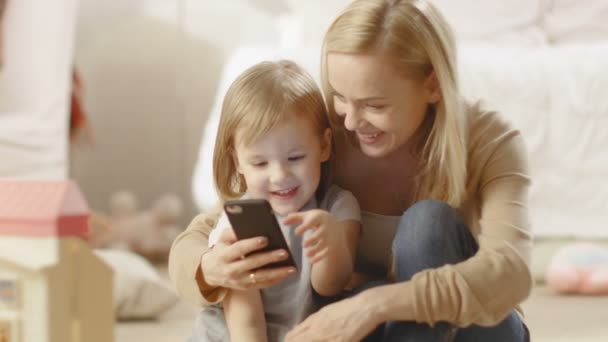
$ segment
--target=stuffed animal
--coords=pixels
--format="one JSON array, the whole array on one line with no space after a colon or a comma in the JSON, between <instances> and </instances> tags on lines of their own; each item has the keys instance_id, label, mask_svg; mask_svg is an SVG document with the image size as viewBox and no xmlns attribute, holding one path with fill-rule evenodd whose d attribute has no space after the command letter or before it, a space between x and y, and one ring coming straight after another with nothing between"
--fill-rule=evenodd
<instances>
[{"instance_id":1,"label":"stuffed animal","mask_svg":"<svg viewBox=\"0 0 608 342\"><path fill-rule=\"evenodd\" d=\"M138 211L137 201L134 194L129 191L119 191L112 195L110 201L110 215L105 215L99 212L92 216L90 223L92 232L89 239L92 246L98 248L113 248L133 251L143 256L152 262L161 263L166 261L172 242L181 231L178 224L182 213L182 202L177 196L170 194L162 195L149 210Z\"/></svg>"},{"instance_id":2,"label":"stuffed animal","mask_svg":"<svg viewBox=\"0 0 608 342\"><path fill-rule=\"evenodd\" d=\"M608 294L608 249L599 246L591 243L577 243L563 247L552 258L545 274L545 278L547 285L560 293L567 294L578 294L599 295Z\"/></svg>"}]
</instances>

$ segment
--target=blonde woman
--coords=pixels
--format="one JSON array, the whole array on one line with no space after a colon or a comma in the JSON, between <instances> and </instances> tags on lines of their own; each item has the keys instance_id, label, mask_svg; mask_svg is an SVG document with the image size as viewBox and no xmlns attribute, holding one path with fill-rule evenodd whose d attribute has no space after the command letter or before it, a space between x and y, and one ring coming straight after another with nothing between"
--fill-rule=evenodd
<instances>
[{"instance_id":1,"label":"blonde woman","mask_svg":"<svg viewBox=\"0 0 608 342\"><path fill-rule=\"evenodd\" d=\"M531 244L527 207L529 184L526 156L522 136L496 113L462 100L457 84L456 53L450 29L438 11L426 0L356 0L339 15L326 33L322 56L322 81L336 142L336 183L354 194L362 210L362 229L357 251L354 277L344 298L322 308L293 329L286 337L286 341L357 341L366 338L379 341L529 341L528 332L521 319L520 304L529 294L533 285L528 263ZM217 300L220 287L230 287L239 281L221 275L220 268L231 264L210 252L179 275L178 287L194 299ZM282 280L282 270L267 274L270 282ZM198 285L192 281L195 268L200 276ZM180 259L176 253L173 269L177 269Z\"/></svg>"},{"instance_id":2,"label":"blonde woman","mask_svg":"<svg viewBox=\"0 0 608 342\"><path fill-rule=\"evenodd\" d=\"M457 86L456 53L450 29L438 11L426 0L359 0L352 3L333 23L325 36L322 59L322 81L337 141L337 183L355 193L362 210L362 232L355 269L360 275L351 286L358 288L356 295L325 307L290 332L286 341L357 341L376 330L372 339L383 341L528 341L529 337L521 318L519 305L529 294L533 283L528 264L531 244L527 207L528 188L530 183L522 136L496 113L463 101ZM391 282L377 286L365 285L371 278L386 279L388 273Z\"/></svg>"}]
</instances>

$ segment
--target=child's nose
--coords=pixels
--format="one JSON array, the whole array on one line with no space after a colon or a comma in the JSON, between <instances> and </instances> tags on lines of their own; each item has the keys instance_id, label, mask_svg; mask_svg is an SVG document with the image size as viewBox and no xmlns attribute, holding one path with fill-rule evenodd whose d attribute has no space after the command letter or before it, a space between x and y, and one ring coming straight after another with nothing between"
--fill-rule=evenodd
<instances>
[{"instance_id":1,"label":"child's nose","mask_svg":"<svg viewBox=\"0 0 608 342\"><path fill-rule=\"evenodd\" d=\"M282 181L288 178L289 174L289 171L287 167L282 162L281 164L277 164L273 169L271 176L271 180L273 183L277 183Z\"/></svg>"}]
</instances>

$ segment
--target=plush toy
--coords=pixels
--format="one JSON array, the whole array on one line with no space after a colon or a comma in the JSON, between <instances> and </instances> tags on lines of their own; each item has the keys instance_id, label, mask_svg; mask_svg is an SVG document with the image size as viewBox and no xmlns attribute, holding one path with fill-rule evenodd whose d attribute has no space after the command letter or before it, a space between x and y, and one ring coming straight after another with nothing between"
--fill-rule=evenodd
<instances>
[{"instance_id":1,"label":"plush toy","mask_svg":"<svg viewBox=\"0 0 608 342\"><path fill-rule=\"evenodd\" d=\"M110 215L98 213L91 218L91 235L89 240L93 247L121 249L133 251L143 256L152 262L166 262L171 243L181 231L178 224L182 211L182 202L177 196L169 194L161 196L150 209L138 211L137 201L133 193L129 191L119 191L111 196L110 203Z\"/></svg>"},{"instance_id":2,"label":"plush toy","mask_svg":"<svg viewBox=\"0 0 608 342\"><path fill-rule=\"evenodd\" d=\"M545 278L547 285L560 293L569 294L578 294L599 295L608 294L608 250L592 243L576 243L571 245L563 247L553 256L545 274Z\"/></svg>"}]
</instances>

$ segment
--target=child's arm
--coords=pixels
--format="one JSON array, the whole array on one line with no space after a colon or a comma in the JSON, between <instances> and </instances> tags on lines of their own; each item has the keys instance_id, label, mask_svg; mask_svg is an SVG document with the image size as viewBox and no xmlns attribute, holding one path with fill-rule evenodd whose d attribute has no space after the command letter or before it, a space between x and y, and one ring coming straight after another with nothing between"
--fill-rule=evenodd
<instances>
[{"instance_id":1,"label":"child's arm","mask_svg":"<svg viewBox=\"0 0 608 342\"><path fill-rule=\"evenodd\" d=\"M303 243L306 255L311 261L312 266L311 277L311 283L316 292L323 296L331 296L340 293L348 283L353 273L357 241L359 236L360 228L360 222L355 220L344 220L338 221L327 211L317 209L290 215L283 222L287 224L300 223L296 230L296 234L302 234L307 230L313 231Z\"/></svg>"},{"instance_id":2,"label":"child's arm","mask_svg":"<svg viewBox=\"0 0 608 342\"><path fill-rule=\"evenodd\" d=\"M224 301L224 313L230 335L232 341L242 341L267 342L267 337L266 324L260 291L255 289L241 291L239 290L230 290L227 295Z\"/></svg>"},{"instance_id":3,"label":"child's arm","mask_svg":"<svg viewBox=\"0 0 608 342\"><path fill-rule=\"evenodd\" d=\"M360 222L351 220L339 221L327 229L335 230L338 236L328 248L327 253L322 259L312 264L311 277L311 283L316 292L323 296L332 296L338 294L343 291L348 284L353 273L356 253L356 247L360 231Z\"/></svg>"}]
</instances>

